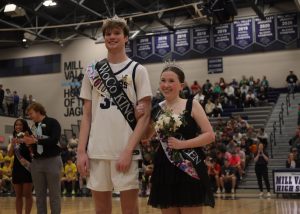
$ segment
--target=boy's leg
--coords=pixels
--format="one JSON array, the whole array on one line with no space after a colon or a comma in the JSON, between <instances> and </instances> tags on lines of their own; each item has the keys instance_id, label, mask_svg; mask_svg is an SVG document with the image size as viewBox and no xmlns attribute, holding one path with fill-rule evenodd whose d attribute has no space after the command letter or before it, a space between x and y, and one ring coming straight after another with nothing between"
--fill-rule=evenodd
<instances>
[{"instance_id":1,"label":"boy's leg","mask_svg":"<svg viewBox=\"0 0 300 214\"><path fill-rule=\"evenodd\" d=\"M110 191L103 192L97 191L93 191L92 189L92 196L94 201L95 207L95 213L98 214L111 214L112 212L112 192Z\"/></svg>"},{"instance_id":2,"label":"boy's leg","mask_svg":"<svg viewBox=\"0 0 300 214\"><path fill-rule=\"evenodd\" d=\"M90 190L91 189L95 207L95 213L98 214L111 214L112 210L112 190L113 188L111 180L111 169L110 165L111 165L110 160L109 160L90 159L90 174L87 181L87 186Z\"/></svg>"},{"instance_id":3,"label":"boy's leg","mask_svg":"<svg viewBox=\"0 0 300 214\"><path fill-rule=\"evenodd\" d=\"M139 188L138 173L139 173L138 166L138 162L137 160L133 160L129 169L126 173L123 173L116 170L116 161L112 161L111 164L112 176L112 180L114 188L116 191L120 191L122 213L125 214L138 214L138 192Z\"/></svg>"},{"instance_id":4,"label":"boy's leg","mask_svg":"<svg viewBox=\"0 0 300 214\"><path fill-rule=\"evenodd\" d=\"M121 202L122 214L137 214L139 213L138 206L138 189L132 189L134 190L121 191Z\"/></svg>"}]
</instances>

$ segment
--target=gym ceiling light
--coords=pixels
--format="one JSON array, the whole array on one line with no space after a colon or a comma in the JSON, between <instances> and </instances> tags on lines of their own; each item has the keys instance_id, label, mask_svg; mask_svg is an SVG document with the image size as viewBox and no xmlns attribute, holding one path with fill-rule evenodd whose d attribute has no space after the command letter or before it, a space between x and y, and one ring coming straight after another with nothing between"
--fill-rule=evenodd
<instances>
[{"instance_id":1,"label":"gym ceiling light","mask_svg":"<svg viewBox=\"0 0 300 214\"><path fill-rule=\"evenodd\" d=\"M45 0L43 3L43 5L47 7L51 6L55 6L58 4L53 0Z\"/></svg>"}]
</instances>

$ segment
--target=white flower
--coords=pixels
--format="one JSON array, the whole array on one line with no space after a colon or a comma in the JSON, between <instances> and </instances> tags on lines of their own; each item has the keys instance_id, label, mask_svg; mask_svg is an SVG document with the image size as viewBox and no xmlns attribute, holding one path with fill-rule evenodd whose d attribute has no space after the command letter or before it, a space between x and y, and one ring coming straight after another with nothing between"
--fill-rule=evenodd
<instances>
[{"instance_id":1,"label":"white flower","mask_svg":"<svg viewBox=\"0 0 300 214\"><path fill-rule=\"evenodd\" d=\"M17 138L21 138L25 136L25 133L24 132L20 132L17 134Z\"/></svg>"},{"instance_id":2,"label":"white flower","mask_svg":"<svg viewBox=\"0 0 300 214\"><path fill-rule=\"evenodd\" d=\"M163 119L163 121L165 124L169 124L171 119L170 117L166 117L166 115Z\"/></svg>"},{"instance_id":3,"label":"white flower","mask_svg":"<svg viewBox=\"0 0 300 214\"><path fill-rule=\"evenodd\" d=\"M182 123L181 119L179 115L175 115L174 113L173 117L175 122L175 127L179 128L182 124Z\"/></svg>"},{"instance_id":4,"label":"white flower","mask_svg":"<svg viewBox=\"0 0 300 214\"><path fill-rule=\"evenodd\" d=\"M46 124L41 124L41 127L44 128L46 127Z\"/></svg>"}]
</instances>

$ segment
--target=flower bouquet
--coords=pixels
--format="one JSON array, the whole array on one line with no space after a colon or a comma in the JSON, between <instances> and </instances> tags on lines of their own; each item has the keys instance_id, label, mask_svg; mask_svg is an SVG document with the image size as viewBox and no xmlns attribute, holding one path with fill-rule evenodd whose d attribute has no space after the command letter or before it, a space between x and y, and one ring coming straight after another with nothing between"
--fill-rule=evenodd
<instances>
[{"instance_id":1,"label":"flower bouquet","mask_svg":"<svg viewBox=\"0 0 300 214\"><path fill-rule=\"evenodd\" d=\"M166 110L159 116L157 121L155 123L154 128L160 141L167 144L168 142L168 138L171 137L175 137L178 135L177 130L183 125L185 125L185 121L183 115L184 113L179 115L175 114L171 111ZM169 149L171 148L167 147L167 151L170 156L172 160L172 161L177 162L181 160L181 155L179 151L174 149Z\"/></svg>"}]
</instances>

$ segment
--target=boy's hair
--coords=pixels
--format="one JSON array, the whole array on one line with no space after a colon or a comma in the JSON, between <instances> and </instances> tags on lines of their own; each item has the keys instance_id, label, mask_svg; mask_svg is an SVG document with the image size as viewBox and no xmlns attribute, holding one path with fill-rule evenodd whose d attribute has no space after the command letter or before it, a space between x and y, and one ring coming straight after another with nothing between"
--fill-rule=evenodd
<instances>
[{"instance_id":1,"label":"boy's hair","mask_svg":"<svg viewBox=\"0 0 300 214\"><path fill-rule=\"evenodd\" d=\"M125 20L116 16L115 17L108 19L103 23L102 30L103 37L104 37L106 32L109 31L110 31L115 28L121 28L123 32L124 36L130 37L129 36L129 29L128 25L127 25Z\"/></svg>"},{"instance_id":2,"label":"boy's hair","mask_svg":"<svg viewBox=\"0 0 300 214\"><path fill-rule=\"evenodd\" d=\"M35 103L30 104L27 108L26 110L27 114L30 110L35 110L33 111L38 112L42 115L46 115L46 111L44 107L44 106L39 103L33 102Z\"/></svg>"}]
</instances>

